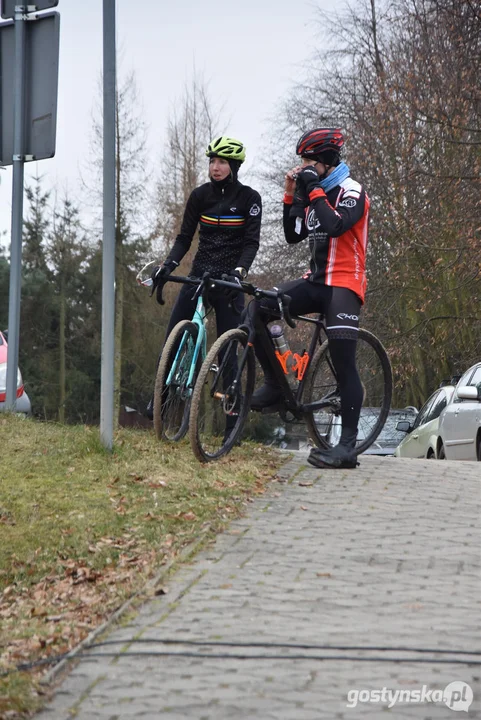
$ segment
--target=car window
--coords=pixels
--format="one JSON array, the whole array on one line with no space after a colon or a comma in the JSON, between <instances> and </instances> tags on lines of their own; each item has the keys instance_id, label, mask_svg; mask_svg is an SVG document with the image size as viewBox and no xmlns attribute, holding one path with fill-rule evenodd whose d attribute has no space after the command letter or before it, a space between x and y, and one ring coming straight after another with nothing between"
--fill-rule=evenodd
<instances>
[{"instance_id":1,"label":"car window","mask_svg":"<svg viewBox=\"0 0 481 720\"><path fill-rule=\"evenodd\" d=\"M389 412L382 430L377 439L377 442L389 442L389 444L396 445L405 437L405 433L396 429L397 423L402 420L406 420L412 423L416 413L409 410L396 410L389 411ZM365 439L365 428L371 425L366 426L362 423L363 418L369 417L371 421L376 418L378 413L363 408L361 411L361 416L358 429L358 441Z\"/></svg>"},{"instance_id":2,"label":"car window","mask_svg":"<svg viewBox=\"0 0 481 720\"><path fill-rule=\"evenodd\" d=\"M433 403L439 394L439 390L437 392L430 396L426 402L421 408L418 414L415 419L413 427L415 428L424 423L428 421L426 419Z\"/></svg>"},{"instance_id":3,"label":"car window","mask_svg":"<svg viewBox=\"0 0 481 720\"><path fill-rule=\"evenodd\" d=\"M406 420L412 422L414 416L410 413L405 414L401 413L394 413L388 415L386 422L377 440L386 440L394 441L393 444L398 444L405 437L405 433L401 431L398 431L396 427L398 422L402 420Z\"/></svg>"},{"instance_id":4,"label":"car window","mask_svg":"<svg viewBox=\"0 0 481 720\"><path fill-rule=\"evenodd\" d=\"M389 410L388 416L381 432L377 439L377 442L389 443L389 445L395 446L405 437L405 433L396 429L397 423L402 420L407 420L412 424L416 415L414 410L407 409L401 410L399 409ZM358 428L357 442L360 442L366 438L366 430L369 430L379 415L379 409L366 407L361 409L361 413ZM330 424L326 423L326 432L329 431L329 442L334 445L339 441L341 433L341 425L340 418L336 418L337 422L332 422L332 415L329 421ZM316 422L322 422L321 413L316 413ZM325 416L329 419L329 414Z\"/></svg>"},{"instance_id":5,"label":"car window","mask_svg":"<svg viewBox=\"0 0 481 720\"><path fill-rule=\"evenodd\" d=\"M447 397L445 391L440 391L434 401L430 408L427 416L425 422L429 422L439 417L442 411L447 405Z\"/></svg>"},{"instance_id":6,"label":"car window","mask_svg":"<svg viewBox=\"0 0 481 720\"><path fill-rule=\"evenodd\" d=\"M472 386L479 388L481 387L481 365L479 366L478 366L469 382L469 385Z\"/></svg>"},{"instance_id":7,"label":"car window","mask_svg":"<svg viewBox=\"0 0 481 720\"><path fill-rule=\"evenodd\" d=\"M473 373L473 368L470 368L461 378L458 383L457 388L474 385L481 384L481 366L477 366ZM452 402L456 403L462 403L463 399L458 397L456 392ZM475 380L477 377L477 383Z\"/></svg>"}]
</instances>

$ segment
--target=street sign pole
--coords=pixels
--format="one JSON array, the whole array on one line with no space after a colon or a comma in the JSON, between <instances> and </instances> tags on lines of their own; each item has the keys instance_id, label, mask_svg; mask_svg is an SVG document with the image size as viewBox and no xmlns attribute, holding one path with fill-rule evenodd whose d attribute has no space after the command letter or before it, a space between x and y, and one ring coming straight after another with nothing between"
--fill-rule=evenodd
<instances>
[{"instance_id":1,"label":"street sign pole","mask_svg":"<svg viewBox=\"0 0 481 720\"><path fill-rule=\"evenodd\" d=\"M14 30L15 34L14 98L14 143L12 197L12 223L10 269L9 308L8 322L9 336L7 355L6 408L14 411L16 406L17 374L19 350L21 271L22 234L23 214L24 176L24 123L25 81L25 27L26 21L24 16L25 6L16 6Z\"/></svg>"},{"instance_id":2,"label":"street sign pole","mask_svg":"<svg viewBox=\"0 0 481 720\"><path fill-rule=\"evenodd\" d=\"M111 451L113 443L114 380L115 318L115 140L116 65L115 18L115 0L103 0L103 245L102 300L101 379L100 432L102 444Z\"/></svg>"}]
</instances>

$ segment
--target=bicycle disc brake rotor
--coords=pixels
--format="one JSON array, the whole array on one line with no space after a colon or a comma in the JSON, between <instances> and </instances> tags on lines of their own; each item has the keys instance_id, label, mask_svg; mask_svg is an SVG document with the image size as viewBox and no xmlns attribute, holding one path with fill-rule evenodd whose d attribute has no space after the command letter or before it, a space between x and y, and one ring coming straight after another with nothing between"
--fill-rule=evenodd
<instances>
[{"instance_id":1,"label":"bicycle disc brake rotor","mask_svg":"<svg viewBox=\"0 0 481 720\"><path fill-rule=\"evenodd\" d=\"M230 387L225 393L222 401L223 409L226 415L232 415L237 414L238 410L238 393Z\"/></svg>"}]
</instances>

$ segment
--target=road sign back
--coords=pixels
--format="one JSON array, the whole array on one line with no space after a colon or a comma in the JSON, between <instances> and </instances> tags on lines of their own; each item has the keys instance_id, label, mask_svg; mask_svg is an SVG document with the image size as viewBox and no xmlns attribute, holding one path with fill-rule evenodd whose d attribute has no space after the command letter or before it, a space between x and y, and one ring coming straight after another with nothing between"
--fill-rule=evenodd
<instances>
[{"instance_id":1,"label":"road sign back","mask_svg":"<svg viewBox=\"0 0 481 720\"><path fill-rule=\"evenodd\" d=\"M39 11L52 8L58 5L59 0L32 0L32 2L28 2L28 0L0 0L2 18L9 19L14 18L15 10L15 6L24 5L34 9L34 11Z\"/></svg>"},{"instance_id":2,"label":"road sign back","mask_svg":"<svg viewBox=\"0 0 481 720\"><path fill-rule=\"evenodd\" d=\"M55 153L57 102L60 14L55 12L37 16L36 20L26 23L25 45L26 49L25 114L25 146L24 153L29 161L53 157ZM0 164L9 165L13 163L14 143L14 77L13 73L15 52L14 22L0 24Z\"/></svg>"}]
</instances>

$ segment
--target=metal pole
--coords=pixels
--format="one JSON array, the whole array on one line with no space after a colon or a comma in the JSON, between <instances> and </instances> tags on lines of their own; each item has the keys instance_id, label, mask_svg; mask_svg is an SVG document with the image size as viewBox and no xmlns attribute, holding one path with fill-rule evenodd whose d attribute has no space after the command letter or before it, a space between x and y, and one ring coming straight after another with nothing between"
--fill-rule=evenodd
<instances>
[{"instance_id":1,"label":"metal pole","mask_svg":"<svg viewBox=\"0 0 481 720\"><path fill-rule=\"evenodd\" d=\"M115 127L116 71L115 16L115 0L103 0L103 263L102 286L101 391L100 426L101 441L106 448L111 450L113 443L114 377L114 352L115 336L114 332L115 314Z\"/></svg>"},{"instance_id":2,"label":"metal pole","mask_svg":"<svg viewBox=\"0 0 481 720\"><path fill-rule=\"evenodd\" d=\"M6 408L14 411L16 407L17 377L19 348L21 277L22 232L23 212L24 176L24 129L25 107L25 24L24 14L27 8L19 4L15 9L14 33L15 37L14 92L14 145L12 191L12 205L9 302L8 327L7 374L6 383Z\"/></svg>"}]
</instances>

